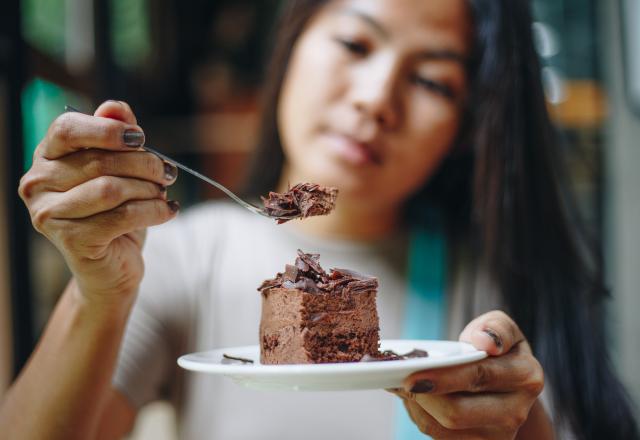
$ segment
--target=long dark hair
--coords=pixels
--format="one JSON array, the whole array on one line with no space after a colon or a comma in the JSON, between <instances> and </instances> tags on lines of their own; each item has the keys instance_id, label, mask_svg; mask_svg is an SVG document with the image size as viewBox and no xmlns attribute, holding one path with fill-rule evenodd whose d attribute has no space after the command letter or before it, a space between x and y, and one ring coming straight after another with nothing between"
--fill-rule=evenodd
<instances>
[{"instance_id":1,"label":"long dark hair","mask_svg":"<svg viewBox=\"0 0 640 440\"><path fill-rule=\"evenodd\" d=\"M615 438L638 439L638 432L627 394L615 375L609 360L604 328L604 301L608 296L597 254L590 250L581 228L575 226L577 217L568 193L562 191L563 169L557 137L548 115L540 75L540 67L533 43L529 2L525 0L468 0L475 24L475 47L470 66L470 97L457 147L438 172L408 203L411 207L430 199L442 207L448 220L476 251L480 264L488 269L501 294L507 309L528 339L553 390L552 400L556 418L568 425L578 439ZM279 95L294 43L310 19L327 0L291 0L281 18L264 92L262 131L248 188L251 195L262 194L277 186L284 161L276 120Z\"/></svg>"}]
</instances>

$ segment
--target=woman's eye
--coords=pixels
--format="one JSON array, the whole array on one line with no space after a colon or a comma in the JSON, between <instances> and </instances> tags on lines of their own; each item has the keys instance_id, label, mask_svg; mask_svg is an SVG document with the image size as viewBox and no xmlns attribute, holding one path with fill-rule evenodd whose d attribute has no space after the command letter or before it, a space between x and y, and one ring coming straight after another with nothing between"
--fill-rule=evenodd
<instances>
[{"instance_id":1,"label":"woman's eye","mask_svg":"<svg viewBox=\"0 0 640 440\"><path fill-rule=\"evenodd\" d=\"M360 56L366 55L369 51L369 47L364 43L353 40L340 38L336 38L337 42L348 51L353 54Z\"/></svg>"},{"instance_id":2,"label":"woman's eye","mask_svg":"<svg viewBox=\"0 0 640 440\"><path fill-rule=\"evenodd\" d=\"M412 75L411 80L412 83L429 91L434 92L449 99L455 99L455 94L451 87L441 82L435 81L421 76L416 74L417 75Z\"/></svg>"}]
</instances>

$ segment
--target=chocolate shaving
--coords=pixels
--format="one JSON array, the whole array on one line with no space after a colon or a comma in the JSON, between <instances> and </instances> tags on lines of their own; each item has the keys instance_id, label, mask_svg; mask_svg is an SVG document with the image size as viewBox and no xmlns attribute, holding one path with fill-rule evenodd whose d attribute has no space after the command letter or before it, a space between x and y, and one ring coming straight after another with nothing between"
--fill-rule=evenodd
<instances>
[{"instance_id":1,"label":"chocolate shaving","mask_svg":"<svg viewBox=\"0 0 640 440\"><path fill-rule=\"evenodd\" d=\"M419 349L415 349L410 352L403 355L406 358L415 358L428 357L428 351Z\"/></svg>"},{"instance_id":2,"label":"chocolate shaving","mask_svg":"<svg viewBox=\"0 0 640 440\"><path fill-rule=\"evenodd\" d=\"M337 188L329 187L324 187L317 184L309 183L301 183L289 188L286 193L269 192L267 197L261 197L264 206L264 210L269 216L278 217L277 223L281 224L293 219L329 214L334 208L338 192Z\"/></svg>"},{"instance_id":3,"label":"chocolate shaving","mask_svg":"<svg viewBox=\"0 0 640 440\"><path fill-rule=\"evenodd\" d=\"M320 277L327 275L320 265L319 262L320 254L307 254L298 249L298 257L303 264L299 266L305 267L309 267L303 271L311 272L311 275L316 274ZM297 263L299 262L296 260L296 267L299 267Z\"/></svg>"},{"instance_id":4,"label":"chocolate shaving","mask_svg":"<svg viewBox=\"0 0 640 440\"><path fill-rule=\"evenodd\" d=\"M286 265L284 273L278 273L275 278L264 281L258 290L263 291L273 288L299 289L309 293L320 294L344 294L366 292L378 288L378 280L374 277L360 274L356 272L344 269L332 269L328 274L319 264L319 254L307 254L298 249L298 256L294 265Z\"/></svg>"},{"instance_id":5,"label":"chocolate shaving","mask_svg":"<svg viewBox=\"0 0 640 440\"><path fill-rule=\"evenodd\" d=\"M297 267L295 266L290 265L286 265L285 267L285 271L283 275L283 280L288 281L295 283L299 271Z\"/></svg>"},{"instance_id":6,"label":"chocolate shaving","mask_svg":"<svg viewBox=\"0 0 640 440\"><path fill-rule=\"evenodd\" d=\"M253 360L245 358L232 356L225 354L223 354L223 358L222 363L225 364L240 362L244 364L248 363L253 364L254 362ZM233 362L228 362L230 361L235 361Z\"/></svg>"},{"instance_id":7,"label":"chocolate shaving","mask_svg":"<svg viewBox=\"0 0 640 440\"><path fill-rule=\"evenodd\" d=\"M428 357L428 352L424 350L416 349L403 355L398 354L391 350L387 350L372 354L367 354L362 358L360 362L374 362L379 361L402 360L424 357Z\"/></svg>"}]
</instances>

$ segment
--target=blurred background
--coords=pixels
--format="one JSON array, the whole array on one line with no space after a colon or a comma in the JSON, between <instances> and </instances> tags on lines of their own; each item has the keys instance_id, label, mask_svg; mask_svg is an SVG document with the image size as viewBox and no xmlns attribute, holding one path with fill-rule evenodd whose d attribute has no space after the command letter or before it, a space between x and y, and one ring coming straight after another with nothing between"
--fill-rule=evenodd
<instances>
[{"instance_id":1,"label":"blurred background","mask_svg":"<svg viewBox=\"0 0 640 440\"><path fill-rule=\"evenodd\" d=\"M106 98L129 101L147 135L147 143L236 190L243 178L256 134L259 92L270 41L270 28L280 4L279 0L4 0L0 20L0 396L25 362L69 276L58 251L32 229L26 210L16 193L19 177L29 168L33 151L52 120L69 104L88 113ZM565 152L570 168L572 188L590 228L601 245L612 298L607 317L614 362L636 402L640 402L640 318L640 137L640 0L533 0L535 36L551 115L565 140ZM160 403L145 410L132 437L162 439L171 437L173 417L169 407ZM203 183L184 174L170 191L185 206L221 195Z\"/></svg>"}]
</instances>

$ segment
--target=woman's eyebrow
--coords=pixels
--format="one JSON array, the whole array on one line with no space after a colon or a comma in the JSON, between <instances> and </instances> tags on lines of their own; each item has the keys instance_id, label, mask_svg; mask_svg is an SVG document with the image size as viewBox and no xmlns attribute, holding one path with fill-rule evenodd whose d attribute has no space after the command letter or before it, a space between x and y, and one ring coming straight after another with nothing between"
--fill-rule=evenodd
<instances>
[{"instance_id":1,"label":"woman's eyebrow","mask_svg":"<svg viewBox=\"0 0 640 440\"><path fill-rule=\"evenodd\" d=\"M354 9L346 8L340 11L342 14L354 16L361 19L373 28L379 35L381 37L386 40L390 40L390 35L383 25L371 16L363 12Z\"/></svg>"},{"instance_id":2,"label":"woman's eyebrow","mask_svg":"<svg viewBox=\"0 0 640 440\"><path fill-rule=\"evenodd\" d=\"M422 52L421 51L420 58L426 60L438 60L453 61L461 64L464 66L466 66L469 60L461 53L457 51L448 49L430 49Z\"/></svg>"},{"instance_id":3,"label":"woman's eyebrow","mask_svg":"<svg viewBox=\"0 0 640 440\"><path fill-rule=\"evenodd\" d=\"M420 59L429 60L445 60L454 61L466 66L468 62L467 57L458 51L450 49L429 49L422 52L419 57ZM346 8L340 11L343 14L357 17L369 25L379 36L385 40L390 40L390 34L381 23L371 16L361 11L349 8Z\"/></svg>"}]
</instances>

